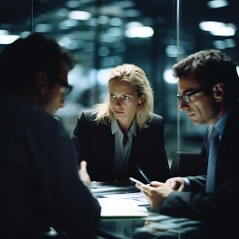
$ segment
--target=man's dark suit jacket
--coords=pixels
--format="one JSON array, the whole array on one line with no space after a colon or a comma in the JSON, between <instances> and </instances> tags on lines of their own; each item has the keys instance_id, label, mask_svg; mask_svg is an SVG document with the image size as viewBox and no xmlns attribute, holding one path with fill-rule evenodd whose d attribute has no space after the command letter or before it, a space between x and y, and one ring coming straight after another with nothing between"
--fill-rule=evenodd
<instances>
[{"instance_id":1,"label":"man's dark suit jacket","mask_svg":"<svg viewBox=\"0 0 239 239\"><path fill-rule=\"evenodd\" d=\"M0 119L0 150L1 154L0 163L0 239L33 239L48 238L44 234L51 226L57 231L63 233L64 238L94 238L100 217L101 208L98 202L79 178L77 167L75 150L71 140L59 121L41 110L38 110L23 104L14 96L0 93L0 104L2 112Z\"/></svg>"},{"instance_id":2,"label":"man's dark suit jacket","mask_svg":"<svg viewBox=\"0 0 239 239\"><path fill-rule=\"evenodd\" d=\"M79 154L79 162L83 160L87 160L87 169L92 181L101 181L105 182L120 179L125 179L131 176L145 182L145 180L139 173L136 166L140 166L151 181L156 180L164 182L169 176L170 170L166 154L166 150L164 142L164 126L163 119L161 116L154 114L151 121L147 123L149 127L141 130L137 127L137 137L133 136L131 152L130 151L129 160L130 164L128 173L123 175L118 176L114 175L114 165L115 143L115 135L112 135L111 126L101 123L97 124L95 121L95 114L92 116L92 110L83 112L78 118L76 126L72 135L72 139L76 147Z\"/></svg>"},{"instance_id":3,"label":"man's dark suit jacket","mask_svg":"<svg viewBox=\"0 0 239 239\"><path fill-rule=\"evenodd\" d=\"M215 192L209 194L205 193L206 176L188 177L190 181L192 190L194 192L173 192L167 197L162 206L160 212L161 213L173 216L182 217L189 217L198 219L202 219L208 222L208 225L215 226L220 233L222 229L226 229L226 233L229 233L238 227L237 223L237 219L232 218L232 214L238 216L239 214L239 202L238 198L239 194L239 105L237 104L233 106L233 107L228 117L220 143L216 171L216 188ZM206 143L207 136L205 140L201 155L207 160L207 141ZM232 237L223 237L227 239Z\"/></svg>"}]
</instances>

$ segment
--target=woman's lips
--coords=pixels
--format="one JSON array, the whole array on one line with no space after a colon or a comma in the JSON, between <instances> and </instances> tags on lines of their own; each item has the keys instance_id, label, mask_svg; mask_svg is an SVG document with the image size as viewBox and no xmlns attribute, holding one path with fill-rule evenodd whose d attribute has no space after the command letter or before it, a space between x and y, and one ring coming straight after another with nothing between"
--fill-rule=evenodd
<instances>
[{"instance_id":1,"label":"woman's lips","mask_svg":"<svg viewBox=\"0 0 239 239\"><path fill-rule=\"evenodd\" d=\"M114 111L115 114L123 114L125 112L121 111Z\"/></svg>"}]
</instances>

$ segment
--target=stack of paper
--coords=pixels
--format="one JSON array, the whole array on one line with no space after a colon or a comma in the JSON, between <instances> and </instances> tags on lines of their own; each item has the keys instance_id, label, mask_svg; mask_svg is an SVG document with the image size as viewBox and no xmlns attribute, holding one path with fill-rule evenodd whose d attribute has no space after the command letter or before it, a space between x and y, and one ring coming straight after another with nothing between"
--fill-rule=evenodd
<instances>
[{"instance_id":1,"label":"stack of paper","mask_svg":"<svg viewBox=\"0 0 239 239\"><path fill-rule=\"evenodd\" d=\"M98 198L98 200L102 208L101 212L101 216L104 217L146 217L149 215L148 212L147 208L142 206L138 206L137 202L124 199L104 198Z\"/></svg>"}]
</instances>

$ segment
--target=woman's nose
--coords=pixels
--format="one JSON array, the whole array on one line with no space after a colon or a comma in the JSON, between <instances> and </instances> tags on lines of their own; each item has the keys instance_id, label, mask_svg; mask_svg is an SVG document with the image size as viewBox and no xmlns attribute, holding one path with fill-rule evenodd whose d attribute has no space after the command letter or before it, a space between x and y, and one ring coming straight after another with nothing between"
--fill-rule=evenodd
<instances>
[{"instance_id":1,"label":"woman's nose","mask_svg":"<svg viewBox=\"0 0 239 239\"><path fill-rule=\"evenodd\" d=\"M115 105L122 105L122 99L120 98L116 98L115 103Z\"/></svg>"}]
</instances>

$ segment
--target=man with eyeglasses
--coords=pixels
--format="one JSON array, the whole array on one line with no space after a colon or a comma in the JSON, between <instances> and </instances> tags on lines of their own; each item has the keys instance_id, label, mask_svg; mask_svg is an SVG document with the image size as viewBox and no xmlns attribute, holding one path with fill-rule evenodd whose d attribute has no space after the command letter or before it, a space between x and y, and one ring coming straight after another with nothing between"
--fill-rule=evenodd
<instances>
[{"instance_id":1,"label":"man with eyeglasses","mask_svg":"<svg viewBox=\"0 0 239 239\"><path fill-rule=\"evenodd\" d=\"M59 121L52 117L59 107L64 107L64 96L70 92L72 88L68 83L67 77L69 70L73 68L75 62L71 55L67 52L54 40L39 34L34 33L25 38L20 38L3 49L0 56L0 105L1 110L0 125L0 150L1 154L0 171L0 238L7 239L45 239L53 233L52 238L70 239L79 238L94 238L100 217L101 208L98 202L80 179L78 174L77 161L75 149L69 136L63 128Z\"/></svg>"},{"instance_id":2,"label":"man with eyeglasses","mask_svg":"<svg viewBox=\"0 0 239 239\"><path fill-rule=\"evenodd\" d=\"M202 220L211 232L217 235L208 238L233 238L235 232L238 238L237 225L237 220L231 217L232 213L237 216L239 212L239 205L238 201L239 189L239 132L238 77L236 66L232 60L222 52L218 50L202 50L181 60L173 66L174 75L179 78L179 93L177 96L179 100L179 109L185 111L195 125L199 125L208 124L208 129L205 135L205 141L202 148L201 157L208 162L208 168L207 175L201 175L194 177L189 175L185 178L179 177L170 178L165 183L155 182L150 182L152 186L135 184L146 196L151 206L156 209L162 214L178 217L184 217ZM211 141L212 135L211 130L217 132ZM209 142L214 142L210 145L209 146Z\"/></svg>"}]
</instances>

